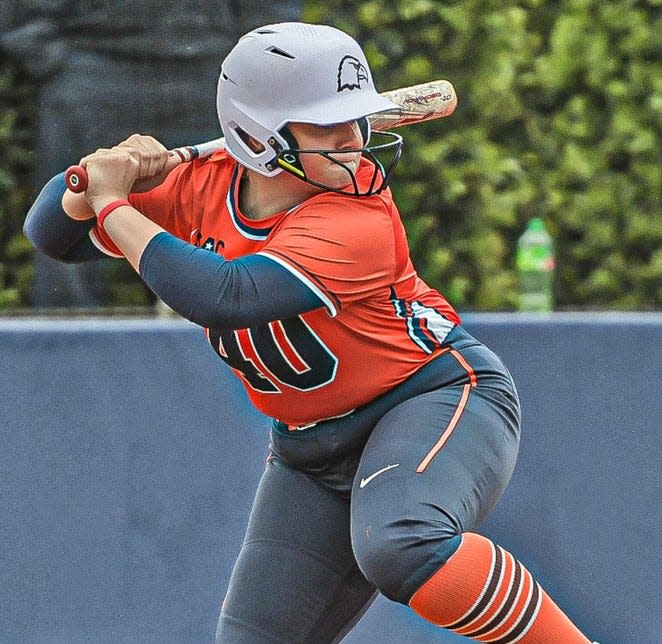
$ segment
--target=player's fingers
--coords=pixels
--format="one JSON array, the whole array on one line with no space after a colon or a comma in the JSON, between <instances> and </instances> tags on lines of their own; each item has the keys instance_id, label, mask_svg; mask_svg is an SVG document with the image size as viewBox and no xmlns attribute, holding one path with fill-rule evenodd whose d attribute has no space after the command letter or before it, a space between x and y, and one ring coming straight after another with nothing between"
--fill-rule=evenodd
<instances>
[{"instance_id":1,"label":"player's fingers","mask_svg":"<svg viewBox=\"0 0 662 644\"><path fill-rule=\"evenodd\" d=\"M88 176L88 188L86 192L94 193L95 189L99 190L112 186L127 187L127 193L136 178L139 170L139 162L129 151L118 148L100 149L80 160L80 164L86 169Z\"/></svg>"},{"instance_id":2,"label":"player's fingers","mask_svg":"<svg viewBox=\"0 0 662 644\"><path fill-rule=\"evenodd\" d=\"M81 159L81 163L82 163L87 159L96 155L99 155L110 152L111 148L97 148L95 151L87 155Z\"/></svg>"},{"instance_id":3,"label":"player's fingers","mask_svg":"<svg viewBox=\"0 0 662 644\"><path fill-rule=\"evenodd\" d=\"M181 164L182 160L180 156L175 153L176 152L169 151L163 168L163 172L168 173L177 166Z\"/></svg>"},{"instance_id":4,"label":"player's fingers","mask_svg":"<svg viewBox=\"0 0 662 644\"><path fill-rule=\"evenodd\" d=\"M152 189L161 184L175 167L181 164L182 158L174 152L167 152L164 158L162 167L157 166L155 172L151 175L146 177L144 176L134 183L132 190L134 192L144 192Z\"/></svg>"},{"instance_id":5,"label":"player's fingers","mask_svg":"<svg viewBox=\"0 0 662 644\"><path fill-rule=\"evenodd\" d=\"M112 154L112 149L106 148L99 148L94 152L87 155L80 160L78 164L85 168L86 168L89 163L97 161L108 156Z\"/></svg>"},{"instance_id":6,"label":"player's fingers","mask_svg":"<svg viewBox=\"0 0 662 644\"><path fill-rule=\"evenodd\" d=\"M158 154L167 152L167 148L162 143L152 136L146 135L135 134L120 143L117 147L120 147L139 150L143 153L148 154Z\"/></svg>"},{"instance_id":7,"label":"player's fingers","mask_svg":"<svg viewBox=\"0 0 662 644\"><path fill-rule=\"evenodd\" d=\"M133 134L123 141L116 147L138 147L148 149L155 149L166 150L165 146L155 138L149 135L137 134Z\"/></svg>"},{"instance_id":8,"label":"player's fingers","mask_svg":"<svg viewBox=\"0 0 662 644\"><path fill-rule=\"evenodd\" d=\"M168 150L158 140L151 136L135 134L131 136L116 147L127 151L139 162L139 178L151 177L160 173L166 165L168 160Z\"/></svg>"}]
</instances>

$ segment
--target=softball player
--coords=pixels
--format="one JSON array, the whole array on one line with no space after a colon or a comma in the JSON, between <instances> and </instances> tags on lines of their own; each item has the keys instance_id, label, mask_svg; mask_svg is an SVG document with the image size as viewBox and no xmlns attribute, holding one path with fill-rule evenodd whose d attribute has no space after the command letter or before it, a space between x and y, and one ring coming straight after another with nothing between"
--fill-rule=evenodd
<instances>
[{"instance_id":1,"label":"softball player","mask_svg":"<svg viewBox=\"0 0 662 644\"><path fill-rule=\"evenodd\" d=\"M341 640L379 592L439 626L480 642L538 644L584 644L588 642L515 557L475 531L506 487L515 465L520 433L520 405L510 374L496 355L461 328L459 315L441 294L420 280L412 264L402 223L388 186L403 143L396 133L370 133L365 116L393 107L375 89L362 48L349 35L330 27L285 22L254 30L241 39L223 63L218 86L218 112L228 149L206 159L178 165L159 142L142 134L83 158L90 182L84 195L65 191L62 174L46 186L27 218L25 232L39 249L64 261L81 261L104 255L126 258L158 296L183 316L204 327L211 346L241 380L256 408L274 418L268 462L256 495L245 539L222 607L217 634L218 642L243 643L305 642L315 644Z\"/></svg>"}]
</instances>

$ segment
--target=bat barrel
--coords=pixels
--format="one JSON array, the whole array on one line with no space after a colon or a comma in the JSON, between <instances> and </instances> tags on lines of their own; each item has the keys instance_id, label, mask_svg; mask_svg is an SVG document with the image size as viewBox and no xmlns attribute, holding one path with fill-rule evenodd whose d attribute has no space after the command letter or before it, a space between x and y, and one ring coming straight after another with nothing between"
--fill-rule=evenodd
<instances>
[{"instance_id":1,"label":"bat barrel","mask_svg":"<svg viewBox=\"0 0 662 644\"><path fill-rule=\"evenodd\" d=\"M369 117L373 129L382 130L414 124L450 116L456 108L458 101L456 92L452 84L445 80L438 80L384 93L383 95L398 105L395 109L374 114Z\"/></svg>"}]
</instances>

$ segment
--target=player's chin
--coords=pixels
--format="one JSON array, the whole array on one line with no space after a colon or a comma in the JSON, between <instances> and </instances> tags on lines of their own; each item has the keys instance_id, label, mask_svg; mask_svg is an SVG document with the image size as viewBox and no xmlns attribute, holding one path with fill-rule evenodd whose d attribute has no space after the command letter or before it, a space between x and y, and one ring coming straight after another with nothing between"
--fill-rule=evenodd
<instances>
[{"instance_id":1,"label":"player's chin","mask_svg":"<svg viewBox=\"0 0 662 644\"><path fill-rule=\"evenodd\" d=\"M350 161L341 165L339 164L332 164L327 170L325 174L325 184L334 189L343 191L346 189L352 188L355 175L358 168L358 162Z\"/></svg>"}]
</instances>

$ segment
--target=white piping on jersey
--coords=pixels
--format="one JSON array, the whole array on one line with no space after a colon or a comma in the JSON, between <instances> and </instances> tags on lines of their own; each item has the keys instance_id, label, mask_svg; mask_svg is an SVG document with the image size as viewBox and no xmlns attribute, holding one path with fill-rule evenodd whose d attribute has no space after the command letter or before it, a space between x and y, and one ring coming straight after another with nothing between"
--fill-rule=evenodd
<instances>
[{"instance_id":1,"label":"white piping on jersey","mask_svg":"<svg viewBox=\"0 0 662 644\"><path fill-rule=\"evenodd\" d=\"M412 312L415 316L426 320L428 330L432 333L439 343L442 344L446 337L455 326L454 323L446 318L434 308L426 306L417 301L411 303Z\"/></svg>"},{"instance_id":2,"label":"white piping on jersey","mask_svg":"<svg viewBox=\"0 0 662 644\"><path fill-rule=\"evenodd\" d=\"M257 254L268 258L275 262L287 270L298 279L306 286L321 300L331 316L332 317L336 317L338 312L332 300L308 278L302 273L280 258L271 254L267 251L259 251Z\"/></svg>"},{"instance_id":3,"label":"white piping on jersey","mask_svg":"<svg viewBox=\"0 0 662 644\"><path fill-rule=\"evenodd\" d=\"M235 194L236 190L235 186L240 180L241 169L238 165L234 171L226 197L226 204L232 223L239 234L246 238L256 241L265 241L271 231L271 227L259 232L251 233L244 229L249 228L249 224L242 224L239 219L238 212L238 199L235 201ZM284 216L288 215L296 209L302 204L297 204L288 210Z\"/></svg>"},{"instance_id":4,"label":"white piping on jersey","mask_svg":"<svg viewBox=\"0 0 662 644\"><path fill-rule=\"evenodd\" d=\"M226 196L226 205L232 222L235 228L243 237L257 241L264 241L270 232L270 229L266 229L262 234L253 234L248 232L243 229L238 220L235 210L233 194L234 180L233 180Z\"/></svg>"},{"instance_id":5,"label":"white piping on jersey","mask_svg":"<svg viewBox=\"0 0 662 644\"><path fill-rule=\"evenodd\" d=\"M450 331L454 328L455 324L446 318L438 311L432 307L426 306L418 301L409 302L396 296L395 291L392 286L390 300L398 317L405 320L408 336L425 353L430 354L441 345Z\"/></svg>"}]
</instances>

